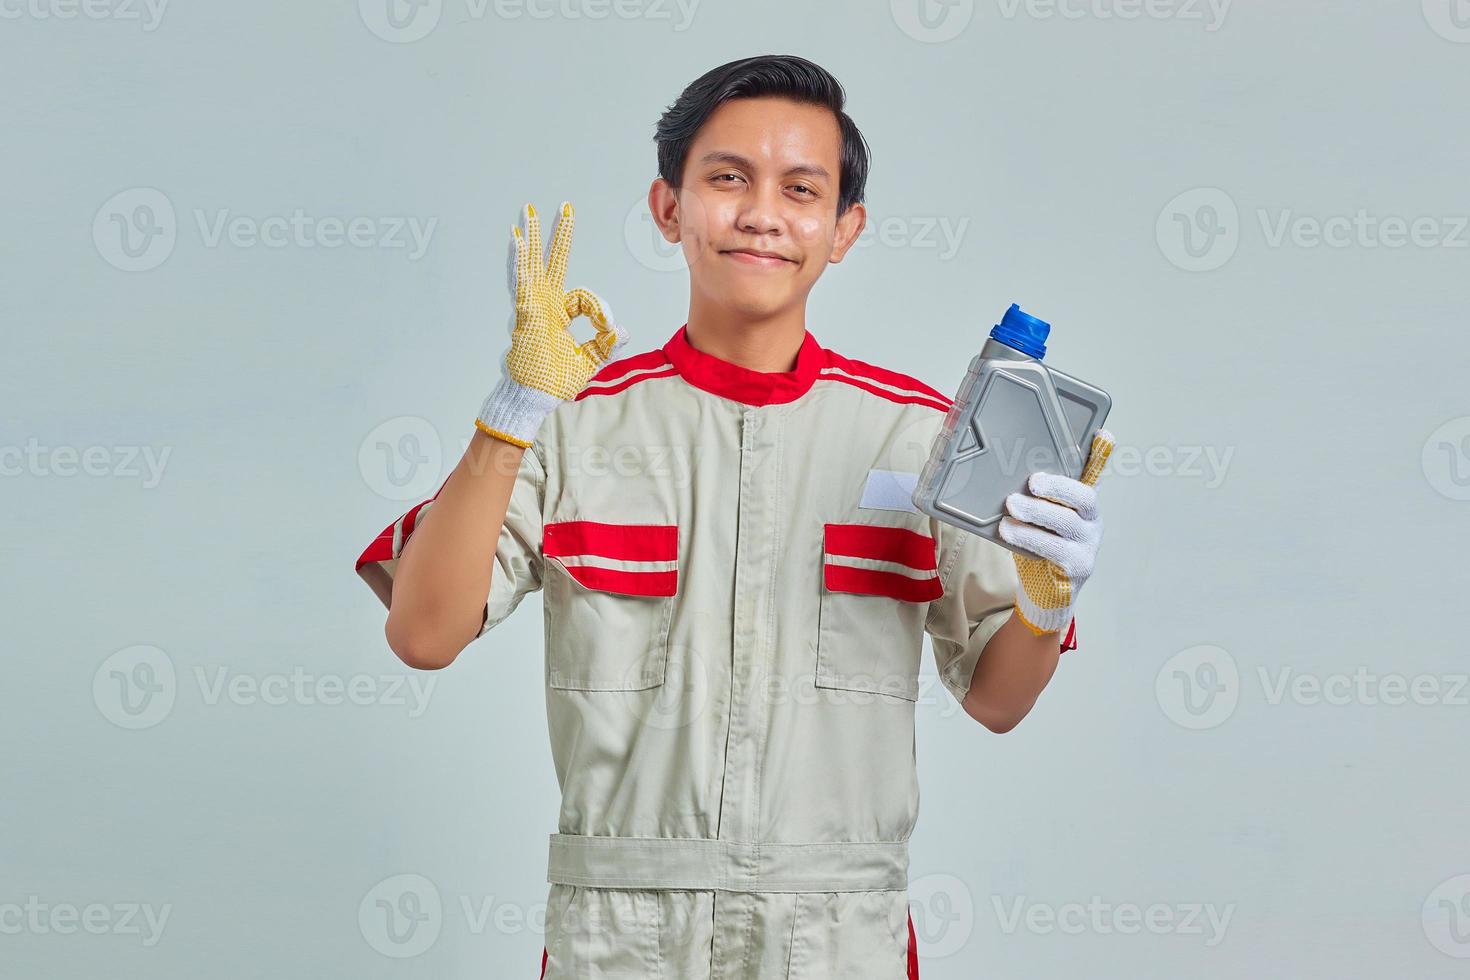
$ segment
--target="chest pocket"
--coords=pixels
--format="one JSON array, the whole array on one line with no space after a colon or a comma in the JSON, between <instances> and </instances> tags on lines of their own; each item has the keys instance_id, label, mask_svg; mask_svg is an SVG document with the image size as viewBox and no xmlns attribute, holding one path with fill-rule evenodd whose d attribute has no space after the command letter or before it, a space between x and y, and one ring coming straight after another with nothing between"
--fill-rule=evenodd
<instances>
[{"instance_id":1,"label":"chest pocket","mask_svg":"<svg viewBox=\"0 0 1470 980\"><path fill-rule=\"evenodd\" d=\"M815 686L885 694L916 702L924 623L929 603L944 593L937 568L936 542L931 536L902 527L844 523L824 524L822 583Z\"/></svg>"},{"instance_id":2,"label":"chest pocket","mask_svg":"<svg viewBox=\"0 0 1470 980\"><path fill-rule=\"evenodd\" d=\"M678 525L609 523L579 520L548 523L543 530L544 590L547 642L547 684L554 689L586 691L634 691L660 687L665 679L671 615L678 588Z\"/></svg>"}]
</instances>

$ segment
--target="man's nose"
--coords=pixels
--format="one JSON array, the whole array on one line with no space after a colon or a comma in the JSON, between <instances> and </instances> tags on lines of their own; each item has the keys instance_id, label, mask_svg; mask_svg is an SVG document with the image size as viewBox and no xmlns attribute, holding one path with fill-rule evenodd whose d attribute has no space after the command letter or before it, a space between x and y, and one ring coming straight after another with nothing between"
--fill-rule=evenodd
<instances>
[{"instance_id":1,"label":"man's nose","mask_svg":"<svg viewBox=\"0 0 1470 980\"><path fill-rule=\"evenodd\" d=\"M758 184L745 196L737 216L737 224L742 232L755 235L780 234L784 232L785 223L780 210L780 188L767 184Z\"/></svg>"}]
</instances>

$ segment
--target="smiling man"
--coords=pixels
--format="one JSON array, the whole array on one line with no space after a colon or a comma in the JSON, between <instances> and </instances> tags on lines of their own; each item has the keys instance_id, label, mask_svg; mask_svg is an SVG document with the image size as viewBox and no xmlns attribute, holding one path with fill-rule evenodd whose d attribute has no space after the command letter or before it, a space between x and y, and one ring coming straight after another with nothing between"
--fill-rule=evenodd
<instances>
[{"instance_id":1,"label":"smiling man","mask_svg":"<svg viewBox=\"0 0 1470 980\"><path fill-rule=\"evenodd\" d=\"M839 354L818 342L806 321L806 298L828 264L842 261L864 227L868 153L834 77L804 58L767 56L722 65L692 83L658 121L658 164L647 204L664 238L681 245L691 276L688 320L660 347L614 360L626 337L596 293L563 288L574 215L563 204L548 257L543 257L539 217L529 205L513 235L514 331L500 382L482 407L470 449L438 494L391 525L358 560L358 570L389 606L387 640L408 665L439 669L510 614L528 591L545 590L547 725L563 799L551 839L544 978L894 980L918 977L916 938L907 903L908 841L918 816L914 720L924 633L929 633L940 680L970 715L994 733L1009 731L1028 713L1071 641L1071 603L1092 566L1100 531L1091 483L1057 477L1013 497L1007 534L1027 535L1053 562L1023 557L917 512L910 499L918 469L944 422L950 399L915 378ZM578 346L566 326L585 312L598 335Z\"/></svg>"}]
</instances>

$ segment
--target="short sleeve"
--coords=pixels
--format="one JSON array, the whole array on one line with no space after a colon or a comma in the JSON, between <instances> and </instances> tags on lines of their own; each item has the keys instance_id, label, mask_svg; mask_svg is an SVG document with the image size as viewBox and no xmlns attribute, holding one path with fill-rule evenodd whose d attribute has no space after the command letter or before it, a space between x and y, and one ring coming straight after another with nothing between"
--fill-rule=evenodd
<instances>
[{"instance_id":1,"label":"short sleeve","mask_svg":"<svg viewBox=\"0 0 1470 980\"><path fill-rule=\"evenodd\" d=\"M543 505L546 483L544 466L534 444L522 456L498 542L482 626L477 636L482 635L510 615L525 595L540 588L542 577L542 557ZM380 533L361 554L356 563L356 570L385 606L390 606L393 578L398 560L410 536L426 518L438 496L437 491L433 497L414 506Z\"/></svg>"},{"instance_id":2,"label":"short sleeve","mask_svg":"<svg viewBox=\"0 0 1470 980\"><path fill-rule=\"evenodd\" d=\"M964 700L983 648L1010 617L1020 579L1010 552L996 543L934 518L932 522L939 545L940 576L944 594L931 603L924 629L930 636L937 670L942 683L959 702ZM1062 644L1063 652L1075 646L1073 630L1070 624Z\"/></svg>"}]
</instances>

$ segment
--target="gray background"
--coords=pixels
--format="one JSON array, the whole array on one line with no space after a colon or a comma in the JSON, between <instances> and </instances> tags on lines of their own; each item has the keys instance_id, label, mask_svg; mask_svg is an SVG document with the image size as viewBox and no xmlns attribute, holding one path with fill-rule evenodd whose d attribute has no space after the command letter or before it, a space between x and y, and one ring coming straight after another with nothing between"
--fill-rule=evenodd
<instances>
[{"instance_id":1,"label":"gray background","mask_svg":"<svg viewBox=\"0 0 1470 980\"><path fill-rule=\"evenodd\" d=\"M933 4L926 29L913 3L742 3L566 0L536 8L443 0L385 19L385 2L129 5L7 0L0 7L3 378L4 782L0 810L0 976L11 977L536 977L542 944L545 842L557 812L544 726L539 596L445 672L414 675L385 646L382 608L351 570L367 540L452 468L505 345L504 244L520 203L578 205L570 280L602 291L643 350L660 345L684 321L688 276L638 213L654 170L652 124L688 81L723 61L758 53L799 52L835 72L874 151L868 236L815 290L807 325L824 345L954 390L989 326L1013 300L1055 323L1050 360L1113 391L1120 449L1100 489L1108 535L1080 608L1080 641L1029 718L999 738L961 714L927 668L918 724L923 806L913 845L913 905L926 979L1071 977L1461 977L1470 965L1470 846L1466 846L1464 576L1470 496L1466 79L1470 77L1470 6L1432 0L1385 4L1090 0ZM331 226L272 247L246 233L298 210L311 219L358 220L363 243L331 247ZM386 933L376 903L409 892L441 903L414 935ZM425 250L391 231L396 218L431 226ZM222 215L243 230L213 238Z\"/></svg>"}]
</instances>

